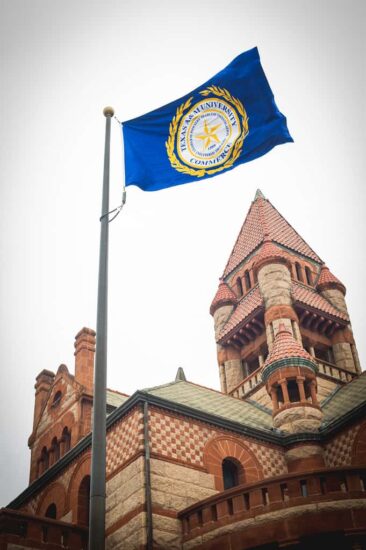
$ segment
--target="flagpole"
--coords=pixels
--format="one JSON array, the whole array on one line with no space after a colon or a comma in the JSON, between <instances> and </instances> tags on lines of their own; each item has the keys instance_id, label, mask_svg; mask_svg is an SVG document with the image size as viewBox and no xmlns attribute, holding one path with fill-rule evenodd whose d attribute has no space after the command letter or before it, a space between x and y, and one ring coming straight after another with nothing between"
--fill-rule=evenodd
<instances>
[{"instance_id":1,"label":"flagpole","mask_svg":"<svg viewBox=\"0 0 366 550\"><path fill-rule=\"evenodd\" d=\"M112 107L107 107L102 111L106 119L103 188L101 216L98 290L96 338L96 355L94 375L93 423L92 432L92 453L90 499L89 532L89 550L105 550L105 511L106 489L106 388L107 366L107 325L108 303L108 253L109 221L108 217L109 207L109 176L111 119L114 114Z\"/></svg>"}]
</instances>

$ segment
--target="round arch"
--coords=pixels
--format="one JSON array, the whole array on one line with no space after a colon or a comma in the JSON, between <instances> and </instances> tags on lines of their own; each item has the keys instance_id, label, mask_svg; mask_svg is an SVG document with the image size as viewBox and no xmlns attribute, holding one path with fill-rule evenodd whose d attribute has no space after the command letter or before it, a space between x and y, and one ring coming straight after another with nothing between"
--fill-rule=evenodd
<instances>
[{"instance_id":1,"label":"round arch","mask_svg":"<svg viewBox=\"0 0 366 550\"><path fill-rule=\"evenodd\" d=\"M203 462L208 472L214 475L216 489L220 491L224 490L222 463L226 458L231 460L239 465L239 483L252 483L263 479L263 472L260 464L253 453L240 439L230 436L221 436L211 439L206 445L203 452Z\"/></svg>"},{"instance_id":2,"label":"round arch","mask_svg":"<svg viewBox=\"0 0 366 550\"><path fill-rule=\"evenodd\" d=\"M72 522L77 524L78 516L78 505L79 489L82 482L85 477L90 475L91 469L91 453L89 452L82 457L80 461L77 465L71 477L69 485L66 504L67 510L71 510L72 514Z\"/></svg>"},{"instance_id":3,"label":"round arch","mask_svg":"<svg viewBox=\"0 0 366 550\"><path fill-rule=\"evenodd\" d=\"M39 503L37 508L36 515L45 516L45 515L51 504L54 504L56 508L56 519L59 519L63 517L65 513L66 496L66 492L64 486L59 482L54 482L47 488L45 492L42 496Z\"/></svg>"}]
</instances>

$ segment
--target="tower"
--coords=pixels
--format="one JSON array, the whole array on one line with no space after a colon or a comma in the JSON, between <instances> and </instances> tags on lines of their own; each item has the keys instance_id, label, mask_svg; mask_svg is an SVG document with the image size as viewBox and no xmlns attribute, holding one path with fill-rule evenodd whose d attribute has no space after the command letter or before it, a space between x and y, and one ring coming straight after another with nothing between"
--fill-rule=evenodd
<instances>
[{"instance_id":1,"label":"tower","mask_svg":"<svg viewBox=\"0 0 366 550\"><path fill-rule=\"evenodd\" d=\"M361 372L345 299L346 288L330 271L319 257L258 189L226 265L216 294L210 308L214 321L221 390L230 395L243 399L248 397L273 411L274 427L294 431L306 428L314 430L320 422L322 402L340 386L349 382ZM293 407L295 402L299 403L296 423L279 421L286 416L283 410L285 400ZM306 414L312 409L312 422L305 422ZM299 410L302 410L304 422L300 421Z\"/></svg>"}]
</instances>

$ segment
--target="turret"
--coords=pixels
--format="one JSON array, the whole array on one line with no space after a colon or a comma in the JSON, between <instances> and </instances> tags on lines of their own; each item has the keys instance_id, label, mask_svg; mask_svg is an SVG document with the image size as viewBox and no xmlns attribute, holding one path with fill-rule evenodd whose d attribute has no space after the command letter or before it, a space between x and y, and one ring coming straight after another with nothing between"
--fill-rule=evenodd
<instances>
[{"instance_id":1,"label":"turret","mask_svg":"<svg viewBox=\"0 0 366 550\"><path fill-rule=\"evenodd\" d=\"M332 337L332 347L335 363L338 367L351 372L360 373L361 369L356 345L354 339L352 329L350 324L342 330L338 330ZM345 299L346 289L342 282L338 278L334 276L326 265L322 265L319 278L317 282L317 290L338 310L348 316L348 312Z\"/></svg>"},{"instance_id":2,"label":"turret","mask_svg":"<svg viewBox=\"0 0 366 550\"><path fill-rule=\"evenodd\" d=\"M322 415L316 394L317 384L316 378L317 368L317 363L303 347L296 341L291 332L282 322L275 336L273 345L263 367L262 378L266 385L267 392L271 397L273 412L273 423L274 427L290 433L298 432L317 431L320 425Z\"/></svg>"},{"instance_id":3,"label":"turret","mask_svg":"<svg viewBox=\"0 0 366 550\"><path fill-rule=\"evenodd\" d=\"M218 289L210 307L210 313L214 319L215 340L218 341L222 329L232 313L237 302L237 297L227 284L221 278ZM240 358L236 357L230 359L221 345L217 343L217 350L221 390L226 393L228 388L235 387L240 381L242 377L240 366Z\"/></svg>"}]
</instances>

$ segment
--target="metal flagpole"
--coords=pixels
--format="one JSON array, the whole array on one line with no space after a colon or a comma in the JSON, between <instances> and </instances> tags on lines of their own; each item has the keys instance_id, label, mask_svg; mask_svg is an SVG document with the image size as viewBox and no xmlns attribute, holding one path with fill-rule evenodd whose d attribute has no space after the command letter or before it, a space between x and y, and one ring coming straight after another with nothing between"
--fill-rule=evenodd
<instances>
[{"instance_id":1,"label":"metal flagpole","mask_svg":"<svg viewBox=\"0 0 366 550\"><path fill-rule=\"evenodd\" d=\"M92 454L90 500L89 533L89 550L103 550L105 546L105 510L106 488L106 385L107 363L107 324L108 302L108 269L109 205L109 179L111 118L115 111L110 107L106 107L103 112L106 119L103 188L101 219L98 291L96 337L96 355L94 375L93 425L92 430Z\"/></svg>"}]
</instances>

